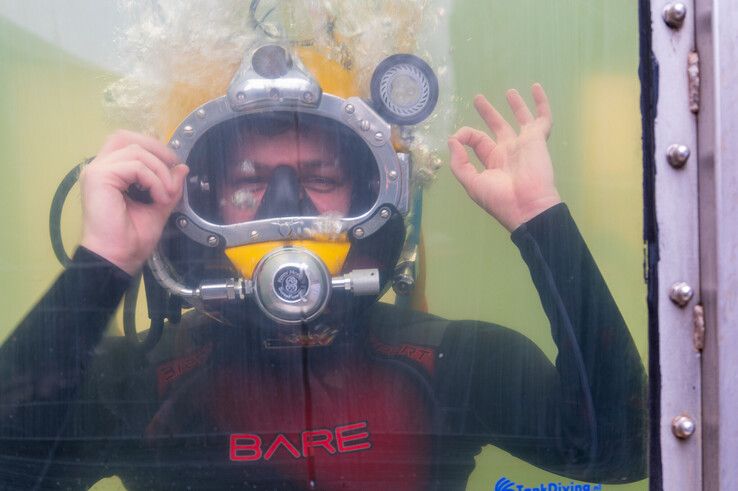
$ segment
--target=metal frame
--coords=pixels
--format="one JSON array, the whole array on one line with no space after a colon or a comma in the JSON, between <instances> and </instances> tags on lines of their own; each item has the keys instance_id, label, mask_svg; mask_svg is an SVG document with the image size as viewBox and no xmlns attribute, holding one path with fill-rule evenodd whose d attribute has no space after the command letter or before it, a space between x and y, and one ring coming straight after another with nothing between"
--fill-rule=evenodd
<instances>
[{"instance_id":1,"label":"metal frame","mask_svg":"<svg viewBox=\"0 0 738 491\"><path fill-rule=\"evenodd\" d=\"M652 356L657 356L658 365L652 364L652 384L656 384L660 411L652 415L653 438L657 439L662 459L651 459L652 489L679 490L701 490L701 420L701 355L693 340L693 313L698 300L691 295L699 284L700 274L698 232L698 177L696 157L688 158L689 150L697 147L697 122L689 104L688 60L695 49L693 1L673 2L651 0L651 8L653 65L657 72L655 79L657 96L654 130L655 211L658 234L658 270L652 299L658 320L658 339L656 351L652 350Z\"/></svg>"},{"instance_id":2,"label":"metal frame","mask_svg":"<svg viewBox=\"0 0 738 491\"><path fill-rule=\"evenodd\" d=\"M738 106L738 43L736 36L738 9L734 0L696 0L697 25L696 37L700 55L701 89L701 105L698 124L699 156L701 298L704 305L707 328L703 365L703 400L704 490L729 490L738 487L738 417L738 392L734 383L738 375L738 335L735 324L738 317L738 267L735 262L738 245L738 120L735 113Z\"/></svg>"},{"instance_id":3,"label":"metal frame","mask_svg":"<svg viewBox=\"0 0 738 491\"><path fill-rule=\"evenodd\" d=\"M222 246L231 247L252 243L278 240L311 238L311 234L320 235L329 230L338 235L360 226L361 236L354 231L355 238L367 237L380 228L387 221L393 209L404 215L408 210L408 195L409 169L406 162L402 161L392 147L390 126L359 98L351 97L345 100L329 94L322 94L312 107L276 102L267 108L259 106L255 109L234 108L226 95L212 100L194 110L175 131L169 144L183 162L187 162L190 153L199 137L218 124L246 116L267 112L283 111L310 114L341 122L367 144L377 163L380 181L377 199L371 208L357 217L336 218L332 217L286 217L282 219L265 219L242 224L222 225L208 222L196 214L189 205L189 190L185 185L183 198L173 212L178 218L175 222L182 231L194 241L210 247Z\"/></svg>"}]
</instances>

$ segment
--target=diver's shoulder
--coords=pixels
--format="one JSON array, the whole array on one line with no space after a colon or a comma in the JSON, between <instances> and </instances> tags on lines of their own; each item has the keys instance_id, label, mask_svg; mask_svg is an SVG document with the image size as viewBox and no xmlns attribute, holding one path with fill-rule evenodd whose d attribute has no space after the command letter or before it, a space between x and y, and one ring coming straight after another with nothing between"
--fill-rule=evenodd
<instances>
[{"instance_id":1,"label":"diver's shoulder","mask_svg":"<svg viewBox=\"0 0 738 491\"><path fill-rule=\"evenodd\" d=\"M450 323L447 319L431 314L380 302L374 305L368 312L368 325L372 337L389 342L408 342L429 345L439 345L444 333Z\"/></svg>"}]
</instances>

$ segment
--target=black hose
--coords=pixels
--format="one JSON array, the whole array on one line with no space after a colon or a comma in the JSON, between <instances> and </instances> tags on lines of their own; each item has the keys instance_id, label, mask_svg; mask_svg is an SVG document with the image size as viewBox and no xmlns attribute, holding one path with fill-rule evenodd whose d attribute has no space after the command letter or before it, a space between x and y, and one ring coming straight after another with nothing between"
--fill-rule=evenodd
<instances>
[{"instance_id":1,"label":"black hose","mask_svg":"<svg viewBox=\"0 0 738 491\"><path fill-rule=\"evenodd\" d=\"M164 324L164 319L160 317L155 318L151 320L150 328L142 342L136 330L136 311L137 301L142 275L138 274L132 281L131 285L125 294L123 309L123 326L125 337L135 346L146 352L152 349L158 342L162 336Z\"/></svg>"},{"instance_id":2,"label":"black hose","mask_svg":"<svg viewBox=\"0 0 738 491\"><path fill-rule=\"evenodd\" d=\"M52 248L57 259L64 267L68 267L71 263L71 259L65 250L61 234L61 219L64 205L69 193L79 178L80 172L83 166L90 162L93 158L89 158L78 164L68 172L58 186L54 194L50 208L49 221L49 232Z\"/></svg>"}]
</instances>

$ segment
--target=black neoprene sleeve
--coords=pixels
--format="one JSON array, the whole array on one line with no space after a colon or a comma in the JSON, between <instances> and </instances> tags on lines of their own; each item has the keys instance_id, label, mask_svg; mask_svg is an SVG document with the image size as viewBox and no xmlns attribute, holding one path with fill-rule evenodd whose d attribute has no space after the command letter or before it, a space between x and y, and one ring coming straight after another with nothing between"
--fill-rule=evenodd
<instances>
[{"instance_id":1,"label":"black neoprene sleeve","mask_svg":"<svg viewBox=\"0 0 738 491\"><path fill-rule=\"evenodd\" d=\"M511 236L528 266L550 324L558 352L554 367L537 346L520 334L498 326L476 322L452 323L448 335L458 346L446 346L445 350L466 351L466 373L448 377L457 380L469 380L468 390L454 389L456 398L467 398L469 410L460 426L461 432L477 435L523 459L553 472L592 482L622 482L645 478L646 406L646 378L642 363L627 327L591 255L565 205L560 203L517 229ZM463 370L462 366L454 366L453 371Z\"/></svg>"},{"instance_id":2,"label":"black neoprene sleeve","mask_svg":"<svg viewBox=\"0 0 738 491\"><path fill-rule=\"evenodd\" d=\"M77 395L85 376L85 371L109 321L131 280L129 275L87 249L80 247L75 253L71 266L64 271L41 300L31 311L0 348L0 439L3 449L0 483L14 482L16 488L22 488L21 483L32 485L34 479L42 475L47 459L44 454L53 454L55 442L63 430L72 407L77 402ZM46 441L49 445L40 445L40 441Z\"/></svg>"}]
</instances>

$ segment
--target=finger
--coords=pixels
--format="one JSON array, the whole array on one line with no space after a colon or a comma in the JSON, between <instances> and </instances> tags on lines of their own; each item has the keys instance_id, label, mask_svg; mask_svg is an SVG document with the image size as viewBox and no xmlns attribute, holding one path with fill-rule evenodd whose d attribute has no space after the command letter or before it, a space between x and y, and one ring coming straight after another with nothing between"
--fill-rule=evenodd
<instances>
[{"instance_id":1,"label":"finger","mask_svg":"<svg viewBox=\"0 0 738 491\"><path fill-rule=\"evenodd\" d=\"M545 123L546 131L548 133L553 125L551 109L548 98L541 84L535 83L532 87L532 93L534 101L536 105L537 118Z\"/></svg>"},{"instance_id":2,"label":"finger","mask_svg":"<svg viewBox=\"0 0 738 491\"><path fill-rule=\"evenodd\" d=\"M149 136L125 130L119 130L110 135L100 150L98 155L106 155L116 150L118 150L135 143L150 152L170 167L172 167L180 162L174 151L158 140Z\"/></svg>"},{"instance_id":3,"label":"finger","mask_svg":"<svg viewBox=\"0 0 738 491\"><path fill-rule=\"evenodd\" d=\"M515 131L499 112L492 106L484 96L479 95L474 98L474 104L476 109L491 131L500 139L507 139L515 137Z\"/></svg>"},{"instance_id":4,"label":"finger","mask_svg":"<svg viewBox=\"0 0 738 491\"><path fill-rule=\"evenodd\" d=\"M506 94L507 100L518 122L522 126L528 124L534 120L533 114L531 113L524 100L518 91L514 89L509 89Z\"/></svg>"},{"instance_id":5,"label":"finger","mask_svg":"<svg viewBox=\"0 0 738 491\"><path fill-rule=\"evenodd\" d=\"M102 159L101 164L109 164L107 163L137 160L144 164L158 176L164 185L167 191L170 195L174 195L177 191L175 182L171 168L152 153L137 144L131 144L123 148L112 152Z\"/></svg>"},{"instance_id":6,"label":"finger","mask_svg":"<svg viewBox=\"0 0 738 491\"><path fill-rule=\"evenodd\" d=\"M173 200L158 175L145 165L139 161L118 162L111 170L114 177L119 180L117 185L118 189L124 191L133 185L137 185L144 190L148 191L154 203L161 205L169 205Z\"/></svg>"},{"instance_id":7,"label":"finger","mask_svg":"<svg viewBox=\"0 0 738 491\"><path fill-rule=\"evenodd\" d=\"M451 137L448 141L451 159L450 164L450 168L457 179L468 192L472 182L478 174L477 169L469 162L467 152L463 145L455 138Z\"/></svg>"},{"instance_id":8,"label":"finger","mask_svg":"<svg viewBox=\"0 0 738 491\"><path fill-rule=\"evenodd\" d=\"M476 129L468 127L462 127L452 136L463 145L466 145L472 148L477 156L484 165L488 168L492 163L490 157L496 145L494 141L488 134Z\"/></svg>"}]
</instances>

